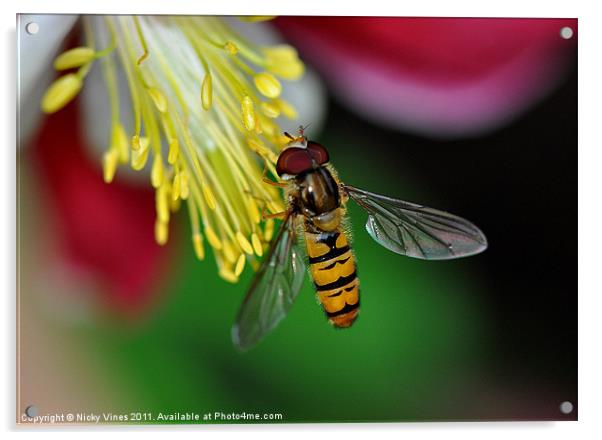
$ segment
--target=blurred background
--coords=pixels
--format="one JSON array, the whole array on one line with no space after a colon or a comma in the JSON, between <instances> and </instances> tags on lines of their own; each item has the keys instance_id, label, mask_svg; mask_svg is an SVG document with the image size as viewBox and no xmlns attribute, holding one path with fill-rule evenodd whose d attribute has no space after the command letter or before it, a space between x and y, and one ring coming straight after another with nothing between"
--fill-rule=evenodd
<instances>
[{"instance_id":1,"label":"blurred background","mask_svg":"<svg viewBox=\"0 0 602 440\"><path fill-rule=\"evenodd\" d=\"M391 253L371 240L363 228L367 216L353 204L349 210L362 290L362 314L350 330L335 331L327 324L308 281L287 319L254 350L241 355L231 346L230 329L251 278L249 271L238 285L228 284L218 277L211 257L199 263L190 244L190 226L185 212L174 217L168 246L160 247L153 241L154 192L126 181L103 184L99 153L88 149L81 97L60 112L39 120L18 148L18 392L19 412L33 403L41 412L218 412L282 413L284 422L487 420L575 420L577 416L577 121L576 20L501 20L284 17L268 23L299 50L300 56L321 80L326 116L308 129L308 135L326 146L342 180L361 188L452 212L476 223L487 235L490 248L479 256L448 262L419 261ZM558 409L563 401L571 401L575 409L568 415ZM573 31L568 39L560 31L567 26Z\"/></svg>"}]
</instances>

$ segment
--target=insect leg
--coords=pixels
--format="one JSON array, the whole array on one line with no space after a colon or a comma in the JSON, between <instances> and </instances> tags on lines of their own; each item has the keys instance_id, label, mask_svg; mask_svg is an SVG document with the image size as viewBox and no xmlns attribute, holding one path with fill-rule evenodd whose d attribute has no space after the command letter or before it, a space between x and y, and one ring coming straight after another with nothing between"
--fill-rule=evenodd
<instances>
[{"instance_id":1,"label":"insect leg","mask_svg":"<svg viewBox=\"0 0 602 440\"><path fill-rule=\"evenodd\" d=\"M275 182L265 177L263 177L262 180L265 183L274 186L282 188L284 188L288 187L288 185L287 183L279 182Z\"/></svg>"},{"instance_id":2,"label":"insect leg","mask_svg":"<svg viewBox=\"0 0 602 440\"><path fill-rule=\"evenodd\" d=\"M289 214L289 210L276 213L268 214L265 213L265 206L262 210L262 220L278 218L279 219L283 219Z\"/></svg>"}]
</instances>

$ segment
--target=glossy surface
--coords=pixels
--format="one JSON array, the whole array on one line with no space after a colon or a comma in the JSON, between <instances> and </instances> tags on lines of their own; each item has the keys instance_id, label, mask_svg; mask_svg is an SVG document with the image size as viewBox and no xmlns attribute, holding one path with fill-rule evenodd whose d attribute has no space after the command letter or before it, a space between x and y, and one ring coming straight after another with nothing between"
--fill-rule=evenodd
<instances>
[{"instance_id":1,"label":"glossy surface","mask_svg":"<svg viewBox=\"0 0 602 440\"><path fill-rule=\"evenodd\" d=\"M339 207L340 203L339 187L328 169L323 166L317 169L301 175L295 179L295 183L299 196L299 202L301 210L305 215L314 216L327 213Z\"/></svg>"}]
</instances>

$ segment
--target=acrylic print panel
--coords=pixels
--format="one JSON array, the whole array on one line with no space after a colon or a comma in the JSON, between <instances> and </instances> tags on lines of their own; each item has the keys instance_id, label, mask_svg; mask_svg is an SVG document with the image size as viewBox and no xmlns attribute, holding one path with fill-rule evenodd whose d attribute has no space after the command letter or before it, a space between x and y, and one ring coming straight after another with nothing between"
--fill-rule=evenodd
<instances>
[{"instance_id":1,"label":"acrylic print panel","mask_svg":"<svg viewBox=\"0 0 602 440\"><path fill-rule=\"evenodd\" d=\"M218 17L22 15L18 17L18 352L17 419L19 424L68 424L259 423L490 420L577 420L576 160L577 20L569 19L314 17Z\"/></svg>"}]
</instances>

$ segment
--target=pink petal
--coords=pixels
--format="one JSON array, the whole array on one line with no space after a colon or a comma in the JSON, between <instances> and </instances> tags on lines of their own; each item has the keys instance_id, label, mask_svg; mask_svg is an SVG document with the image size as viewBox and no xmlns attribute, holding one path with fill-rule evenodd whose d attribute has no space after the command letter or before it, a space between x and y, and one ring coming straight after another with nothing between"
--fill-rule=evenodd
<instances>
[{"instance_id":1,"label":"pink petal","mask_svg":"<svg viewBox=\"0 0 602 440\"><path fill-rule=\"evenodd\" d=\"M575 63L577 19L471 19L449 18L284 17L276 20L279 29L300 49L302 57L314 65L325 77L336 95L355 110L375 122L433 136L469 136L492 130L510 121L551 91ZM567 26L575 33L570 40L560 37L560 29Z\"/></svg>"},{"instance_id":2,"label":"pink petal","mask_svg":"<svg viewBox=\"0 0 602 440\"><path fill-rule=\"evenodd\" d=\"M33 164L48 207L48 225L56 225L56 230L51 228L47 233L55 234L60 247L56 258L64 260L72 270L89 273L104 286L105 301L118 310L125 312L136 312L150 303L150 297L166 268L167 251L154 242L154 194L149 188L136 186L118 179L109 185L104 183L100 166L100 158L89 158L84 151L89 151L78 128L80 119L76 104L72 103L62 110L46 118L37 137L33 141L32 150L28 158Z\"/></svg>"}]
</instances>

